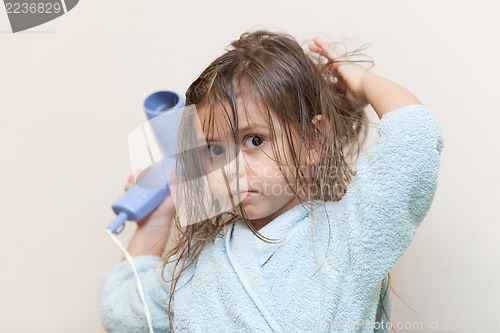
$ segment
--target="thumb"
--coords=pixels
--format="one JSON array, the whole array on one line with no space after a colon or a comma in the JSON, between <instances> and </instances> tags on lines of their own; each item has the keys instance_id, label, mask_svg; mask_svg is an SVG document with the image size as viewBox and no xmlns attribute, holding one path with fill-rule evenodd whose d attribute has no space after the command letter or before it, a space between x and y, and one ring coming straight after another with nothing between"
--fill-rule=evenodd
<instances>
[{"instance_id":1,"label":"thumb","mask_svg":"<svg viewBox=\"0 0 500 333\"><path fill-rule=\"evenodd\" d=\"M174 169L171 170L169 176L169 182L170 196L172 196L172 198L175 202L175 192L177 184L177 176L174 167Z\"/></svg>"},{"instance_id":2,"label":"thumb","mask_svg":"<svg viewBox=\"0 0 500 333\"><path fill-rule=\"evenodd\" d=\"M177 182L177 178L176 174L175 169L173 169L170 171L169 178L169 184L173 185L175 186Z\"/></svg>"},{"instance_id":3,"label":"thumb","mask_svg":"<svg viewBox=\"0 0 500 333\"><path fill-rule=\"evenodd\" d=\"M138 178L141 174L143 170L142 168L137 168L134 173L133 175L134 181L137 181Z\"/></svg>"}]
</instances>

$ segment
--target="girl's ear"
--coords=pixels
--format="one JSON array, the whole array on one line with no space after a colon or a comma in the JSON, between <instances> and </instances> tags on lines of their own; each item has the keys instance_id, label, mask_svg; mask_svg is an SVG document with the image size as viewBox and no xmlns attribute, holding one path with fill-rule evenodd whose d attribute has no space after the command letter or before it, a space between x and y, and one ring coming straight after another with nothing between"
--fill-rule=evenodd
<instances>
[{"instance_id":1,"label":"girl's ear","mask_svg":"<svg viewBox=\"0 0 500 333\"><path fill-rule=\"evenodd\" d=\"M321 146L323 143L325 138L329 131L330 127L328 120L321 115L317 115L312 119L312 123L314 127L311 139L309 143L309 150L307 155L306 162L309 165L315 165L319 163L321 157L320 154Z\"/></svg>"}]
</instances>

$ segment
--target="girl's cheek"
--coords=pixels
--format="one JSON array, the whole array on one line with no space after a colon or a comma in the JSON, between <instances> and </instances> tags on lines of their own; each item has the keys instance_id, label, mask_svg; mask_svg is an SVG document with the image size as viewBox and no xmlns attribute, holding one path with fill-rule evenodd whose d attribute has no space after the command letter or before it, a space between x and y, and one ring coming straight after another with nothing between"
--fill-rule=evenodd
<instances>
[{"instance_id":1,"label":"girl's cheek","mask_svg":"<svg viewBox=\"0 0 500 333\"><path fill-rule=\"evenodd\" d=\"M225 193L227 196L227 190L221 172L215 172L213 173L208 175L207 178L210 190L215 197L220 201Z\"/></svg>"}]
</instances>

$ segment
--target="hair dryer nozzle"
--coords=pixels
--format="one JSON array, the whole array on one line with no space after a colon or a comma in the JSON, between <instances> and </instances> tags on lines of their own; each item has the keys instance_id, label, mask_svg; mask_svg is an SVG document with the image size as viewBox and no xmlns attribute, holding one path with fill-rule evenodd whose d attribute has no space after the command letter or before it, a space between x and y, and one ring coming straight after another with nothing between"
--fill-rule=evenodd
<instances>
[{"instance_id":1,"label":"hair dryer nozzle","mask_svg":"<svg viewBox=\"0 0 500 333\"><path fill-rule=\"evenodd\" d=\"M166 111L180 108L185 105L185 99L180 95L174 92L170 91L158 91L148 96L144 102L144 109L149 120L157 116L162 114Z\"/></svg>"}]
</instances>

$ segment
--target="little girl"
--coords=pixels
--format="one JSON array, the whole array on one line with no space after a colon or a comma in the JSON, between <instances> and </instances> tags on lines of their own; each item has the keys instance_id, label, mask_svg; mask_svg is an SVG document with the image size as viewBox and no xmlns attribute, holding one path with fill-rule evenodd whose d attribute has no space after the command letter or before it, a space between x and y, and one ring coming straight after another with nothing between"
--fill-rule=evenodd
<instances>
[{"instance_id":1,"label":"little girl","mask_svg":"<svg viewBox=\"0 0 500 333\"><path fill-rule=\"evenodd\" d=\"M443 138L439 124L433 113L406 89L350 61L317 37L309 47L311 53L306 53L291 36L261 30L243 34L193 82L186 92L186 105L195 105L208 146L208 155L197 163L205 169L221 167L223 181L209 183L216 198L228 193L234 205L232 210L197 223L181 223L171 195L151 214L141 221L128 247L144 286L145 300L151 312L152 324L156 332L284 332L308 330L326 332L385 332L391 325L386 276L411 242L418 227L428 212L436 190ZM101 284L102 323L108 332L146 332L148 327L130 266L125 260L104 274ZM369 103L380 119L378 130L381 140L372 145L361 158L357 160L368 126L364 109ZM177 228L180 237L172 250L161 258L173 222ZM221 142L233 142L238 159L224 162L226 152ZM353 170L353 161L358 161L357 169ZM132 185L131 177L125 189Z\"/></svg>"}]
</instances>

